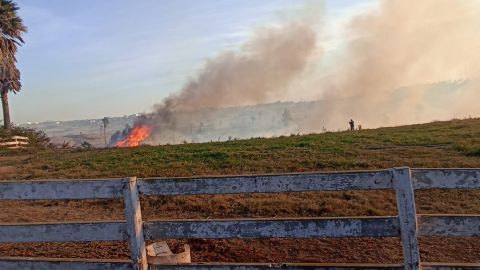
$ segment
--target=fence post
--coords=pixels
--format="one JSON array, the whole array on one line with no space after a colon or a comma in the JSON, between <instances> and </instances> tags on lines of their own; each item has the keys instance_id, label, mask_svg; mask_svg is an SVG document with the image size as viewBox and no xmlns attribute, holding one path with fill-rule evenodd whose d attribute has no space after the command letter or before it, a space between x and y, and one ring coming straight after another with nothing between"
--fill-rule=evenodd
<instances>
[{"instance_id":1,"label":"fence post","mask_svg":"<svg viewBox=\"0 0 480 270\"><path fill-rule=\"evenodd\" d=\"M393 174L393 185L396 192L396 196L400 229L400 234L403 248L404 262L404 269L409 270L414 270L421 269L419 248L417 234L417 220L414 196L410 168L406 167L394 168L392 172Z\"/></svg>"},{"instance_id":2,"label":"fence post","mask_svg":"<svg viewBox=\"0 0 480 270\"><path fill-rule=\"evenodd\" d=\"M143 228L143 224L140 201L136 177L132 177L130 178L126 178L127 182L124 191L125 214L127 222L127 232L129 240L129 245L131 250L131 254L134 270L147 270L148 267L145 244Z\"/></svg>"}]
</instances>

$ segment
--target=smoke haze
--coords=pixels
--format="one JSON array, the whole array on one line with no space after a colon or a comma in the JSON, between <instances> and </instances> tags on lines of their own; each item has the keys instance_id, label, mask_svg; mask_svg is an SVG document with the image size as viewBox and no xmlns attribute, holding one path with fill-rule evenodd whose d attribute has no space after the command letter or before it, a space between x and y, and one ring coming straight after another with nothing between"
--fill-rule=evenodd
<instances>
[{"instance_id":1,"label":"smoke haze","mask_svg":"<svg viewBox=\"0 0 480 270\"><path fill-rule=\"evenodd\" d=\"M480 108L477 104L480 97L478 76L480 72L480 2L473 0L389 0L380 2L378 8L354 17L342 28L345 38L342 45L326 57L320 41L323 36L317 23L303 18L291 18L277 26L258 29L250 40L237 52L225 52L208 61L195 77L178 92L155 106L155 112L140 121L153 125L153 135L148 141L154 143L171 141L166 134L175 134L179 137L194 134L192 125L201 132L204 122L217 123L213 128L226 127L222 124L221 114L207 114L204 110L257 104L275 101L321 100L306 117L298 119L287 110L276 109L277 121L273 116L264 121L275 121L279 124L256 126L251 133L240 132L242 128L233 124L228 127L232 137L243 137L320 131L324 127L330 130L341 128L346 130L348 120L352 118L365 127L373 127L413 123L480 115ZM211 132L210 138L215 140L218 134ZM252 125L262 116L256 115ZM202 111L201 120L195 111Z\"/></svg>"},{"instance_id":2,"label":"smoke haze","mask_svg":"<svg viewBox=\"0 0 480 270\"><path fill-rule=\"evenodd\" d=\"M347 34L357 38L347 44L345 53L336 64L338 73L329 81L320 82L322 93L321 98L326 100L347 99L352 102L328 103L321 111L327 126L350 117L357 118L368 126L393 125L406 123L421 122L454 117L460 113L464 115L480 113L479 107L470 106L475 99L469 101L464 97L469 96L479 98L478 88L469 84L461 91L431 93L431 83L452 80L461 80L478 76L480 55L480 2L467 0L452 1L446 0L391 0L382 2L378 11L354 18L348 25ZM461 107L465 108L462 113Z\"/></svg>"}]
</instances>

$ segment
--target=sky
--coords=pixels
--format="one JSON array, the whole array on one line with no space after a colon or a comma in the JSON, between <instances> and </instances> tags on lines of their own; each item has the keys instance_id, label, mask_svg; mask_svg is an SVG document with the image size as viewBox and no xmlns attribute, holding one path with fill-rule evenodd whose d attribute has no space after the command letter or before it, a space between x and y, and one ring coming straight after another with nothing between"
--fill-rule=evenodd
<instances>
[{"instance_id":1,"label":"sky","mask_svg":"<svg viewBox=\"0 0 480 270\"><path fill-rule=\"evenodd\" d=\"M22 91L10 97L12 119L16 124L39 121L101 118L105 116L120 116L151 111L153 105L170 94L179 90L204 64L207 60L224 51L238 49L253 33L256 28L275 23L306 5L311 8L324 10L328 28L320 41L326 49L334 50L341 45L341 38L335 31L340 24L347 22L352 15L360 13L376 5L376 0L305 0L211 0L205 1L183 0L171 1L149 0L134 1L120 0L17 0L20 14L29 30L25 37L26 44L18 50L18 64L22 74Z\"/></svg>"}]
</instances>

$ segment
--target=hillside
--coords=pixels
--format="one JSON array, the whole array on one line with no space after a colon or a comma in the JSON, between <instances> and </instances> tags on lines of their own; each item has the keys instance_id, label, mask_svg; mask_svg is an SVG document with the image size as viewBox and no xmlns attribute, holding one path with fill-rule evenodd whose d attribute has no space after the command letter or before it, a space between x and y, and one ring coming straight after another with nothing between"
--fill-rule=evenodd
<instances>
[{"instance_id":1,"label":"hillside","mask_svg":"<svg viewBox=\"0 0 480 270\"><path fill-rule=\"evenodd\" d=\"M136 148L81 150L0 150L0 179L85 178L139 176L178 176L267 173L331 170L348 170L386 168L397 166L426 167L480 167L480 119L469 119L380 129L307 135L198 144L147 146ZM348 191L344 192L312 192L308 193L180 196L142 198L144 219L271 217L368 216L396 215L395 194L390 191ZM274 239L250 240L186 240L192 247L193 260L197 262L221 261L226 262L359 262L398 263L402 261L400 243L397 238L374 239L370 238L318 239L296 240ZM0 223L32 222L120 220L124 219L122 202L117 200L94 200L90 201L42 201L28 202L0 201ZM128 247L125 242L96 242L92 243L7 244L0 245L0 256L35 256L97 258L129 258ZM421 214L480 214L480 190L424 190L416 192L417 211ZM420 241L423 261L458 262L480 262L480 242L478 238L456 238L422 237ZM170 244L177 247L185 241L177 241Z\"/></svg>"},{"instance_id":2,"label":"hillside","mask_svg":"<svg viewBox=\"0 0 480 270\"><path fill-rule=\"evenodd\" d=\"M0 179L69 178L147 176L181 176L204 175L268 173L305 171L369 169L399 166L424 167L480 167L480 119L470 119L441 122L349 132L337 132L299 136L291 136L265 139L261 138L257 139L195 144L148 146L126 149L62 150L39 150L27 149L19 151L0 150Z\"/></svg>"}]
</instances>

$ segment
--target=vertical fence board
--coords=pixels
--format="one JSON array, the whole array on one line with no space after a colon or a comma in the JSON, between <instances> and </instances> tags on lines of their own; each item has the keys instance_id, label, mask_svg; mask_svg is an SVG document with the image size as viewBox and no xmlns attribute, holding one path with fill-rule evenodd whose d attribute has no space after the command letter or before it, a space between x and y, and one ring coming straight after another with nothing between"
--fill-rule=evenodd
<instances>
[{"instance_id":1,"label":"vertical fence board","mask_svg":"<svg viewBox=\"0 0 480 270\"><path fill-rule=\"evenodd\" d=\"M133 270L148 270L147 260L142 220L140 200L139 195L137 181L136 177L131 177L126 184L124 191L124 197L125 211L127 222L127 232L129 239L129 243L131 251L133 266Z\"/></svg>"},{"instance_id":2,"label":"vertical fence board","mask_svg":"<svg viewBox=\"0 0 480 270\"><path fill-rule=\"evenodd\" d=\"M395 168L392 170L393 176L393 184L396 191L396 195L401 238L402 242L404 258L404 265L406 270L415 270L420 269L420 257L417 234L417 227L416 212L413 188L410 169L408 168Z\"/></svg>"}]
</instances>

